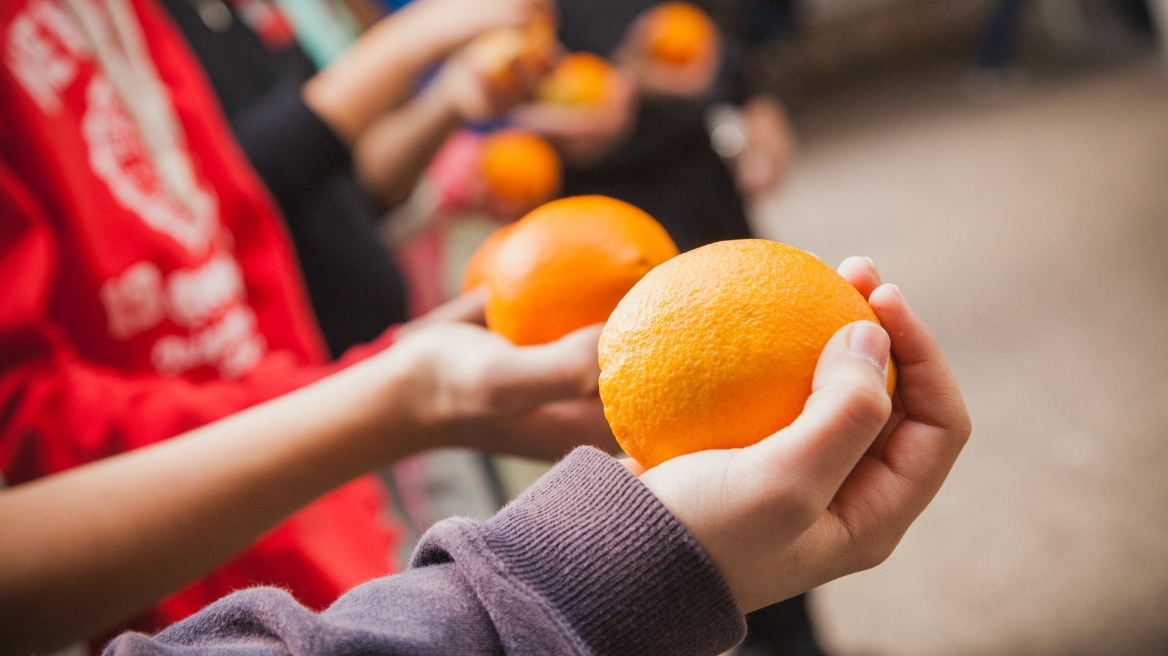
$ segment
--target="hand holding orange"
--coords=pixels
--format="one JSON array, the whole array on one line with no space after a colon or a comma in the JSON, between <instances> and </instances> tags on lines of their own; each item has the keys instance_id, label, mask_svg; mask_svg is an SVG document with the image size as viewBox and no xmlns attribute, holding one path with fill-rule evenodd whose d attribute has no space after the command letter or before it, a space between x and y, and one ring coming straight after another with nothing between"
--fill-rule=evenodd
<instances>
[{"instance_id":1,"label":"hand holding orange","mask_svg":"<svg viewBox=\"0 0 1168 656\"><path fill-rule=\"evenodd\" d=\"M581 106L595 105L604 100L612 69L609 63L603 58L595 54L580 52L565 56L538 89L537 96L541 101L559 104Z\"/></svg>"},{"instance_id":2,"label":"hand holding orange","mask_svg":"<svg viewBox=\"0 0 1168 656\"><path fill-rule=\"evenodd\" d=\"M716 243L679 256L650 272L622 299L603 330L600 345L600 392L610 426L624 450L646 468L678 456L701 450L745 447L761 440L790 424L800 414L811 391L813 375L822 350L838 329L859 320L879 321L862 295L841 276L809 253L782 244L761 240L741 240ZM888 389L891 394L895 384L895 368L889 364Z\"/></svg>"},{"instance_id":3,"label":"hand holding orange","mask_svg":"<svg viewBox=\"0 0 1168 656\"><path fill-rule=\"evenodd\" d=\"M670 2L658 6L649 12L644 24L646 44L650 53L660 62L676 66L684 66L696 60L699 56L713 48L716 40L717 29L713 22L701 9L687 2Z\"/></svg>"},{"instance_id":4,"label":"hand holding orange","mask_svg":"<svg viewBox=\"0 0 1168 656\"><path fill-rule=\"evenodd\" d=\"M488 327L521 346L551 342L579 328L606 321L623 296L651 269L677 255L677 249L667 232L651 216L631 205L602 195L560 199L534 210L496 240L490 239L471 260L482 262L469 267L464 285L474 283L479 275L487 286L486 319Z\"/></svg>"}]
</instances>

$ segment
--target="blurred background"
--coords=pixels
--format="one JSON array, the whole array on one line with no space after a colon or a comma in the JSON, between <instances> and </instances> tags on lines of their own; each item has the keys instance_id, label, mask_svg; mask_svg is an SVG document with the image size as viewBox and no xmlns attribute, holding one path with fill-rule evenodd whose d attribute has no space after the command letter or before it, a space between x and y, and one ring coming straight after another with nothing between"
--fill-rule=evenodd
<instances>
[{"instance_id":1,"label":"blurred background","mask_svg":"<svg viewBox=\"0 0 1168 656\"><path fill-rule=\"evenodd\" d=\"M797 156L787 184L756 207L751 218L758 234L812 251L833 265L852 253L872 256L888 280L897 282L938 335L961 380L975 426L972 440L944 488L889 561L875 570L845 578L811 594L813 617L822 643L833 655L968 655L1167 654L1168 650L1168 284L1168 59L1156 41L1154 16L1133 3L1065 0L1002 3L991 0L808 0L796 4L797 27L752 57L749 68L785 102L798 139ZM508 461L499 466L511 494L539 468Z\"/></svg>"}]
</instances>

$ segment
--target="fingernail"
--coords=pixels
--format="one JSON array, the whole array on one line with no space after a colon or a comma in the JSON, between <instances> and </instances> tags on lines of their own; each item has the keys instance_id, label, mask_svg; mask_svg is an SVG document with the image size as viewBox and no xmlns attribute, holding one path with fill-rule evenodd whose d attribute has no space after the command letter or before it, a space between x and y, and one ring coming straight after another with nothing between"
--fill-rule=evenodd
<instances>
[{"instance_id":1,"label":"fingernail","mask_svg":"<svg viewBox=\"0 0 1168 656\"><path fill-rule=\"evenodd\" d=\"M867 360L879 370L884 371L888 361L889 353L889 339L885 331L874 323L864 321L854 324L848 336L847 345L850 355L855 358Z\"/></svg>"}]
</instances>

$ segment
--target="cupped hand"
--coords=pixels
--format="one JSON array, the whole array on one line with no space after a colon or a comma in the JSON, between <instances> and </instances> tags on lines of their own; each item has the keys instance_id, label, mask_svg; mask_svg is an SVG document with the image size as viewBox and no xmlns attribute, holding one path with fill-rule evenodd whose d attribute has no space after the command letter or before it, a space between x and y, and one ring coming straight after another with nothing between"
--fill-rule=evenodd
<instances>
[{"instance_id":1,"label":"cupped hand","mask_svg":"<svg viewBox=\"0 0 1168 656\"><path fill-rule=\"evenodd\" d=\"M677 458L645 472L632 461L629 465L696 539L725 578L742 611L749 612L800 593L841 576L875 566L889 556L911 524L936 494L970 435L971 425L955 378L933 335L912 311L896 286L884 284L868 259L852 257L841 266L841 272L868 299L884 328L864 321L841 328L823 351L804 412L792 425L757 444L743 449L701 452ZM884 384L890 350L897 363L899 379L895 398L890 402Z\"/></svg>"},{"instance_id":2,"label":"cupped hand","mask_svg":"<svg viewBox=\"0 0 1168 656\"><path fill-rule=\"evenodd\" d=\"M793 161L795 146L794 132L784 110L777 100L768 96L757 96L748 101L742 111L742 117L745 140L743 148L733 162L737 186L750 203L757 203L775 190L786 179Z\"/></svg>"},{"instance_id":3,"label":"cupped hand","mask_svg":"<svg viewBox=\"0 0 1168 656\"><path fill-rule=\"evenodd\" d=\"M614 60L637 84L643 97L692 98L703 96L711 90L721 64L722 43L720 34L704 45L691 62L682 65L672 64L660 61L651 55L648 43L648 25L650 9L641 15L629 28L623 40L614 53Z\"/></svg>"},{"instance_id":4,"label":"cupped hand","mask_svg":"<svg viewBox=\"0 0 1168 656\"><path fill-rule=\"evenodd\" d=\"M447 313L403 328L398 342L391 349L405 380L394 400L396 416L405 417L418 448L464 446L490 452L544 459L556 459L579 445L593 445L611 452L617 449L597 393L598 378L597 347L601 326L586 327L547 345L519 347L481 326L461 320L481 316L481 295L471 295L444 309Z\"/></svg>"},{"instance_id":5,"label":"cupped hand","mask_svg":"<svg viewBox=\"0 0 1168 656\"><path fill-rule=\"evenodd\" d=\"M512 115L517 125L540 134L550 141L570 165L583 166L595 164L623 142L635 127L639 98L637 84L627 73L615 68L609 72L601 102L591 106L571 106L554 103L542 102L520 107Z\"/></svg>"}]
</instances>

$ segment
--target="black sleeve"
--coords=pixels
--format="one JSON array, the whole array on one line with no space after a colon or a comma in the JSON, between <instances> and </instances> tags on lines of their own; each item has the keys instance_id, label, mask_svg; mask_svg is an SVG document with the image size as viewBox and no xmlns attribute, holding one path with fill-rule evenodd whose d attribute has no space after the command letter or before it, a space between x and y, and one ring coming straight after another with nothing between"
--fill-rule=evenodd
<instances>
[{"instance_id":1,"label":"black sleeve","mask_svg":"<svg viewBox=\"0 0 1168 656\"><path fill-rule=\"evenodd\" d=\"M337 173L349 167L350 152L327 124L306 105L302 97L300 83L276 86L259 99L232 112L230 119L237 138L248 158L288 217L295 215L294 210Z\"/></svg>"},{"instance_id":2,"label":"black sleeve","mask_svg":"<svg viewBox=\"0 0 1168 656\"><path fill-rule=\"evenodd\" d=\"M247 25L234 4L228 3L234 19L226 29L212 30L203 21L190 0L160 0L198 59L244 152L289 219L297 217L299 208L338 173L350 165L350 153L327 125L305 105L301 96L301 88L316 72L315 65L294 42L272 51Z\"/></svg>"}]
</instances>

